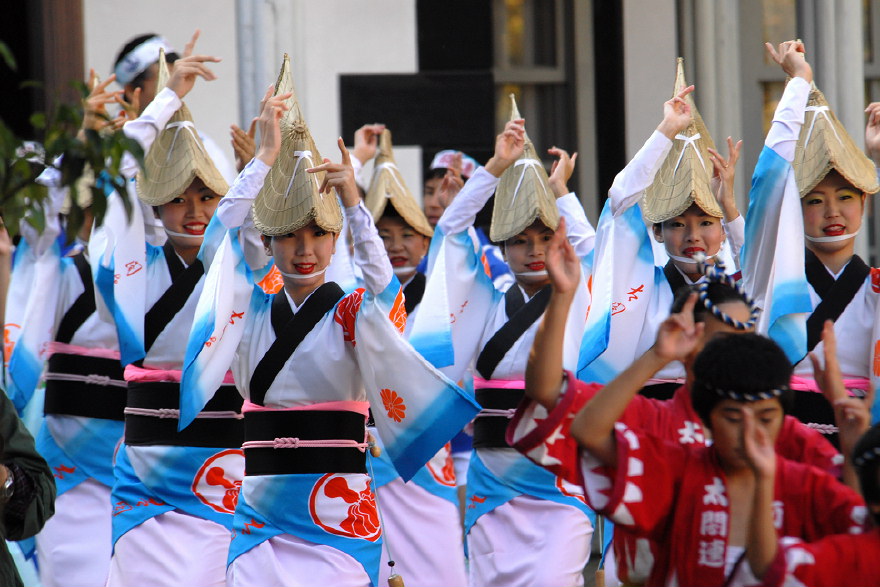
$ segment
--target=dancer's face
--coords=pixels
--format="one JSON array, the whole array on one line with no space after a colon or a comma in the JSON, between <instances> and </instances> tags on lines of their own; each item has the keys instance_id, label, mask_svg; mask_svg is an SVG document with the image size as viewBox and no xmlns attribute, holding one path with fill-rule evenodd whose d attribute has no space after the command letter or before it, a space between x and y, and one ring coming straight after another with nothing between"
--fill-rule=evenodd
<instances>
[{"instance_id":1,"label":"dancer's face","mask_svg":"<svg viewBox=\"0 0 880 587\"><path fill-rule=\"evenodd\" d=\"M157 207L157 214L164 227L169 231L168 239L178 254L190 263L188 257L193 256L198 250L202 243L205 231L219 204L220 196L207 187L200 178L196 178L184 192L167 203ZM177 236L181 234L188 236Z\"/></svg>"},{"instance_id":2,"label":"dancer's face","mask_svg":"<svg viewBox=\"0 0 880 587\"><path fill-rule=\"evenodd\" d=\"M753 402L741 402L731 399L725 399L716 404L710 413L711 431L714 445L724 468L728 470L740 469L748 466L744 444L744 434L743 415L744 409L749 408L753 411L756 427L762 428L770 440L775 443L782 425L784 414L780 401L776 398L772 398Z\"/></svg>"},{"instance_id":3,"label":"dancer's face","mask_svg":"<svg viewBox=\"0 0 880 587\"><path fill-rule=\"evenodd\" d=\"M379 235L382 240L392 266L398 278L402 283L407 281L415 274L416 268L427 253L430 242L429 238L421 234L399 217L386 215L380 218L376 224Z\"/></svg>"},{"instance_id":4,"label":"dancer's face","mask_svg":"<svg viewBox=\"0 0 880 587\"><path fill-rule=\"evenodd\" d=\"M847 181L837 171L832 171L810 192L801 199L805 234L811 237L824 237L854 234L861 226L866 196ZM812 250L820 252L836 252L846 248L854 249L854 238L830 242L818 242L807 241L806 246Z\"/></svg>"},{"instance_id":5,"label":"dancer's face","mask_svg":"<svg viewBox=\"0 0 880 587\"><path fill-rule=\"evenodd\" d=\"M725 237L721 219L707 214L694 203L680 215L672 218L654 226L655 239L664 245L668 254L680 257L691 257L698 252L702 252L708 257L716 255L719 251ZM683 263L673 261L684 272L689 274L695 272L696 265L689 263Z\"/></svg>"},{"instance_id":6,"label":"dancer's face","mask_svg":"<svg viewBox=\"0 0 880 587\"><path fill-rule=\"evenodd\" d=\"M546 273L545 260L545 252L555 232L537 219L533 224L525 228L521 233L509 238L504 242L503 255L518 283L531 294L531 290L536 290L550 282ZM522 275L536 272L540 275Z\"/></svg>"},{"instance_id":7,"label":"dancer's face","mask_svg":"<svg viewBox=\"0 0 880 587\"><path fill-rule=\"evenodd\" d=\"M335 249L335 245L338 234L325 231L313 221L307 225L289 234L262 238L268 252L274 259L275 264L282 273L297 275L304 278L294 280L284 276L285 284L289 281L298 288L313 285L319 285L324 282L324 275L321 271L328 267Z\"/></svg>"}]
</instances>

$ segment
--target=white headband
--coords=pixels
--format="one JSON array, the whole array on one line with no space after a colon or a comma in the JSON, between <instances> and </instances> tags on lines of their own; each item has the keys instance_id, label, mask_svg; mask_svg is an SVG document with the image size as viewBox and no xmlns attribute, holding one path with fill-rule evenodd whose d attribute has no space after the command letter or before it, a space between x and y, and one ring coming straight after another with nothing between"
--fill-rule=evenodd
<instances>
[{"instance_id":1,"label":"white headband","mask_svg":"<svg viewBox=\"0 0 880 587\"><path fill-rule=\"evenodd\" d=\"M116 65L114 72L116 75L116 81L123 86L131 82L151 65L158 61L160 48L165 50L166 55L175 51L166 40L159 36L155 36L146 40L131 51Z\"/></svg>"}]
</instances>

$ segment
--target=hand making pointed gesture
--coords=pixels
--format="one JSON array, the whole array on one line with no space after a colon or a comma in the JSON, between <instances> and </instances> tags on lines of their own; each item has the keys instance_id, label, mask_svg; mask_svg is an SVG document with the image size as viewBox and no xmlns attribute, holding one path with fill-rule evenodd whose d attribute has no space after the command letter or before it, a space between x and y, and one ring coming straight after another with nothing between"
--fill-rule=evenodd
<instances>
[{"instance_id":1,"label":"hand making pointed gesture","mask_svg":"<svg viewBox=\"0 0 880 587\"><path fill-rule=\"evenodd\" d=\"M714 168L712 183L712 191L723 212L725 221L729 222L740 216L736 205L734 188L735 170L743 141L739 140L734 145L733 138L727 137L728 158L724 158L715 148L708 148Z\"/></svg>"},{"instance_id":2,"label":"hand making pointed gesture","mask_svg":"<svg viewBox=\"0 0 880 587\"><path fill-rule=\"evenodd\" d=\"M379 139L386 127L383 123L365 124L355 132L352 154L364 165L371 160L377 155L378 149Z\"/></svg>"},{"instance_id":3,"label":"hand making pointed gesture","mask_svg":"<svg viewBox=\"0 0 880 587\"><path fill-rule=\"evenodd\" d=\"M82 129L99 131L114 124L107 111L107 105L113 103L119 103L123 92L122 90L112 91L107 90L108 85L115 80L115 74L100 82L94 69L90 69L88 86L90 93L83 101L83 114Z\"/></svg>"},{"instance_id":4,"label":"hand making pointed gesture","mask_svg":"<svg viewBox=\"0 0 880 587\"><path fill-rule=\"evenodd\" d=\"M765 428L756 424L754 411L751 406L745 406L742 410L743 415L742 442L745 458L757 477L766 480L775 478L776 464L776 453L774 443Z\"/></svg>"},{"instance_id":5,"label":"hand making pointed gesture","mask_svg":"<svg viewBox=\"0 0 880 587\"><path fill-rule=\"evenodd\" d=\"M766 50L772 59L779 64L788 77L800 77L809 82L813 82L813 75L811 67L805 58L805 47L802 41L786 41L778 45L775 49L771 43L765 43Z\"/></svg>"},{"instance_id":6,"label":"hand making pointed gesture","mask_svg":"<svg viewBox=\"0 0 880 587\"><path fill-rule=\"evenodd\" d=\"M260 147L255 156L262 162L271 167L277 159L281 146L280 120L289 108L285 101L291 97L292 93L273 95L274 87L270 85L261 103L261 112L256 121L260 131Z\"/></svg>"},{"instance_id":7,"label":"hand making pointed gesture","mask_svg":"<svg viewBox=\"0 0 880 587\"><path fill-rule=\"evenodd\" d=\"M574 153L570 157L567 151L554 146L548 150L548 153L558 158L552 165L549 180L550 185L556 197L559 198L569 193L567 183L573 174L578 153Z\"/></svg>"},{"instance_id":8,"label":"hand making pointed gesture","mask_svg":"<svg viewBox=\"0 0 880 587\"><path fill-rule=\"evenodd\" d=\"M453 155L451 163L444 176L437 193L440 204L444 209L449 206L455 197L464 185L464 181L462 177L462 152L457 152Z\"/></svg>"},{"instance_id":9,"label":"hand making pointed gesture","mask_svg":"<svg viewBox=\"0 0 880 587\"><path fill-rule=\"evenodd\" d=\"M554 294L567 295L573 295L579 285L581 277L581 265L580 260L567 238L565 219L561 218L559 224L545 251L545 264L553 289Z\"/></svg>"},{"instance_id":10,"label":"hand making pointed gesture","mask_svg":"<svg viewBox=\"0 0 880 587\"><path fill-rule=\"evenodd\" d=\"M180 99L184 98L193 87L197 78L201 77L209 81L216 79L216 75L204 64L212 62L220 62L220 58L204 55L193 55L193 51L201 31L197 29L190 40L186 45L182 57L175 62L167 87L174 91Z\"/></svg>"},{"instance_id":11,"label":"hand making pointed gesture","mask_svg":"<svg viewBox=\"0 0 880 587\"><path fill-rule=\"evenodd\" d=\"M525 137L524 118L507 122L503 131L496 138L494 156L485 164L485 169L494 176L498 177L522 155L525 144Z\"/></svg>"},{"instance_id":12,"label":"hand making pointed gesture","mask_svg":"<svg viewBox=\"0 0 880 587\"><path fill-rule=\"evenodd\" d=\"M306 170L310 173L326 172L318 192L329 194L331 189L335 189L337 194L340 198L344 207L349 208L357 205L360 201L360 194L356 182L349 152L345 146L344 141L340 136L337 142L341 155L341 163L333 163L330 159L324 158L324 164Z\"/></svg>"},{"instance_id":13,"label":"hand making pointed gesture","mask_svg":"<svg viewBox=\"0 0 880 587\"><path fill-rule=\"evenodd\" d=\"M865 111L868 116L865 133L865 143L867 154L874 162L876 166L880 166L880 102L873 102L867 107Z\"/></svg>"},{"instance_id":14,"label":"hand making pointed gesture","mask_svg":"<svg viewBox=\"0 0 880 587\"><path fill-rule=\"evenodd\" d=\"M240 172L254 156L256 149L255 137L257 125L259 117L253 119L247 132L233 123L230 128L231 142L234 154L237 170Z\"/></svg>"},{"instance_id":15,"label":"hand making pointed gesture","mask_svg":"<svg viewBox=\"0 0 880 587\"><path fill-rule=\"evenodd\" d=\"M689 125L692 119L692 109L685 99L690 93L694 91L695 86L691 85L681 90L676 96L665 102L663 106L664 118L656 129L671 140Z\"/></svg>"},{"instance_id":16,"label":"hand making pointed gesture","mask_svg":"<svg viewBox=\"0 0 880 587\"><path fill-rule=\"evenodd\" d=\"M659 328L655 344L651 350L657 357L669 362L678 360L682 361L692 353L701 339L704 328L704 323L695 323L693 313L697 298L697 293L691 293L680 313L672 314L662 322Z\"/></svg>"}]
</instances>

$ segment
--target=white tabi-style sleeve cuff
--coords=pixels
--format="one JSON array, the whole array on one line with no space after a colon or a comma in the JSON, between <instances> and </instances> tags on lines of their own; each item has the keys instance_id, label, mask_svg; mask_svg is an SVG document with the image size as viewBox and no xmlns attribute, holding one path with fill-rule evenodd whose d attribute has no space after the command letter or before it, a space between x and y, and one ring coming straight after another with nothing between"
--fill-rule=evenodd
<instances>
[{"instance_id":1,"label":"white tabi-style sleeve cuff","mask_svg":"<svg viewBox=\"0 0 880 587\"><path fill-rule=\"evenodd\" d=\"M464 231L473 224L477 214L483 207L494 192L501 178L496 177L481 167L474 174L465 184L462 189L443 213L437 224L446 235L457 234Z\"/></svg>"},{"instance_id":2,"label":"white tabi-style sleeve cuff","mask_svg":"<svg viewBox=\"0 0 880 587\"><path fill-rule=\"evenodd\" d=\"M234 229L243 226L257 195L262 187L266 177L271 168L258 158L254 158L245 167L235 180L227 193L220 201L216 213L226 229Z\"/></svg>"},{"instance_id":3,"label":"white tabi-style sleeve cuff","mask_svg":"<svg viewBox=\"0 0 880 587\"><path fill-rule=\"evenodd\" d=\"M795 149L800 132L804 122L805 110L812 85L804 79L796 76L788 82L777 106L770 129L765 141L765 145L773 150L787 161L793 161Z\"/></svg>"},{"instance_id":4,"label":"white tabi-style sleeve cuff","mask_svg":"<svg viewBox=\"0 0 880 587\"><path fill-rule=\"evenodd\" d=\"M613 215L617 216L625 211L643 197L644 191L650 186L672 146L672 141L662 133L655 130L643 146L621 172L617 174L609 192Z\"/></svg>"},{"instance_id":5,"label":"white tabi-style sleeve cuff","mask_svg":"<svg viewBox=\"0 0 880 587\"><path fill-rule=\"evenodd\" d=\"M361 201L355 206L344 208L346 220L351 232L355 264L362 269L365 287L372 295L377 295L384 291L393 278L393 271L382 241L375 226L372 216Z\"/></svg>"},{"instance_id":6,"label":"white tabi-style sleeve cuff","mask_svg":"<svg viewBox=\"0 0 880 587\"><path fill-rule=\"evenodd\" d=\"M557 207L561 215L566 221L567 236L577 255L582 258L588 255L594 249L596 231L587 218L583 207L574 192L570 192L556 200Z\"/></svg>"}]
</instances>

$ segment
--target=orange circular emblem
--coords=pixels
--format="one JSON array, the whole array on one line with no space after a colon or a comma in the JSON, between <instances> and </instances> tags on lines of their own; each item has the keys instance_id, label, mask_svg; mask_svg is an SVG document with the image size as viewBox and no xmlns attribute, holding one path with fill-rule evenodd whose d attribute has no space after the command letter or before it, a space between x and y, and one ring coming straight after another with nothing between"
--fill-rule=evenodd
<instances>
[{"instance_id":1,"label":"orange circular emblem","mask_svg":"<svg viewBox=\"0 0 880 587\"><path fill-rule=\"evenodd\" d=\"M228 449L220 452L207 459L195 475L191 489L201 502L218 512L222 513L233 514L236 506L241 486L244 469L244 452L239 449Z\"/></svg>"},{"instance_id":2,"label":"orange circular emblem","mask_svg":"<svg viewBox=\"0 0 880 587\"><path fill-rule=\"evenodd\" d=\"M374 542L381 537L381 529L374 495L370 487L371 482L369 476L354 474L336 474L330 473L318 479L310 494L309 503L310 514L314 523L328 533L349 538L363 539Z\"/></svg>"}]
</instances>

